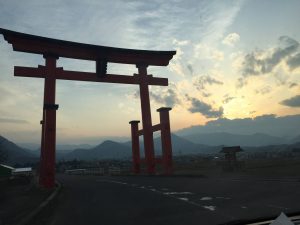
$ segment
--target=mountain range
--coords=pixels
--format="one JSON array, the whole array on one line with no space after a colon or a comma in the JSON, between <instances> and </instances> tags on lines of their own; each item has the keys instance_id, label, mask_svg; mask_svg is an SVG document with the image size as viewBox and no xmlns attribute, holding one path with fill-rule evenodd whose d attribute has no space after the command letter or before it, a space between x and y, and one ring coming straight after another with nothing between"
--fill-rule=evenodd
<instances>
[{"instance_id":1,"label":"mountain range","mask_svg":"<svg viewBox=\"0 0 300 225\"><path fill-rule=\"evenodd\" d=\"M188 135L182 136L186 139L192 142L200 144L212 146L220 145L224 145L231 146L229 145L251 146L255 146L255 147L268 145L272 145L287 144L294 143L300 141L300 136L296 137L292 139L280 137L273 136L262 133L257 133L249 135L234 134L225 132L218 132L214 133L196 133Z\"/></svg>"},{"instance_id":2,"label":"mountain range","mask_svg":"<svg viewBox=\"0 0 300 225\"><path fill-rule=\"evenodd\" d=\"M251 135L239 135L222 132L218 133L190 135L181 137L172 133L172 139L173 155L200 154L214 154L220 151L224 145L227 146L240 145L247 151L261 151L287 149L291 149L295 145L286 145L298 142L295 146L298 147L300 140L300 136L297 136L293 139L286 139L258 133ZM131 150L131 141L121 143L115 141L107 140L94 147L91 147L87 145L75 145L72 147L82 147L71 150L70 146L65 146L67 150L56 150L56 156L57 160L92 160L115 159L130 159L132 155ZM28 150L17 145L1 136L0 137L0 151L5 153L6 157L6 163L11 165L29 163L38 161L40 152L39 150ZM158 156L162 154L160 137L156 137L154 141L155 154ZM144 157L144 151L143 142L140 141L141 157Z\"/></svg>"}]
</instances>

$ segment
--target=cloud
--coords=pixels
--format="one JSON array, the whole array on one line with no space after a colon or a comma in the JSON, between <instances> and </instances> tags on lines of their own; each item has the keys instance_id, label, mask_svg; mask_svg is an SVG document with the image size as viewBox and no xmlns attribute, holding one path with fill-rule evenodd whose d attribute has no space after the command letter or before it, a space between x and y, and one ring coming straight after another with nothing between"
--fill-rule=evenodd
<instances>
[{"instance_id":1,"label":"cloud","mask_svg":"<svg viewBox=\"0 0 300 225\"><path fill-rule=\"evenodd\" d=\"M0 123L6 123L21 124L25 124L29 122L25 120L16 119L6 118L0 118Z\"/></svg>"},{"instance_id":2,"label":"cloud","mask_svg":"<svg viewBox=\"0 0 300 225\"><path fill-rule=\"evenodd\" d=\"M194 49L195 54L195 58L202 60L207 59L215 61L222 61L224 58L224 53L221 51L208 45L203 43L200 43L196 45Z\"/></svg>"},{"instance_id":3,"label":"cloud","mask_svg":"<svg viewBox=\"0 0 300 225\"><path fill-rule=\"evenodd\" d=\"M180 41L176 39L175 38L172 42L173 44L179 46L183 46L188 44L191 42L188 40L184 40Z\"/></svg>"},{"instance_id":4,"label":"cloud","mask_svg":"<svg viewBox=\"0 0 300 225\"><path fill-rule=\"evenodd\" d=\"M289 77L284 74L280 71L281 72L276 72L274 73L274 77L276 80L278 86L283 85L285 85L287 82L289 78Z\"/></svg>"},{"instance_id":5,"label":"cloud","mask_svg":"<svg viewBox=\"0 0 300 225\"><path fill-rule=\"evenodd\" d=\"M252 75L256 75L260 74L262 61L260 60L257 52L254 52L247 54L244 58L242 65L242 74L245 76Z\"/></svg>"},{"instance_id":6,"label":"cloud","mask_svg":"<svg viewBox=\"0 0 300 225\"><path fill-rule=\"evenodd\" d=\"M175 73L184 77L185 75L184 69L182 65L181 61L183 54L184 54L182 49L180 47L176 47L176 54L170 62L168 67L170 71Z\"/></svg>"},{"instance_id":7,"label":"cloud","mask_svg":"<svg viewBox=\"0 0 300 225\"><path fill-rule=\"evenodd\" d=\"M150 95L152 99L158 103L162 104L169 107L174 107L175 105L180 103L180 101L178 97L176 92L173 89L169 88L168 90L159 94L154 92L150 92Z\"/></svg>"},{"instance_id":8,"label":"cloud","mask_svg":"<svg viewBox=\"0 0 300 225\"><path fill-rule=\"evenodd\" d=\"M237 43L240 39L240 35L236 33L232 33L228 34L223 40L222 43L229 46L234 46L236 42Z\"/></svg>"},{"instance_id":9,"label":"cloud","mask_svg":"<svg viewBox=\"0 0 300 225\"><path fill-rule=\"evenodd\" d=\"M205 92L201 92L201 95L204 97L209 97L213 94Z\"/></svg>"},{"instance_id":10,"label":"cloud","mask_svg":"<svg viewBox=\"0 0 300 225\"><path fill-rule=\"evenodd\" d=\"M213 107L207 103L204 102L192 97L189 97L187 94L187 99L191 102L191 106L188 110L192 113L200 113L204 116L208 118L217 118L222 116L223 114L223 108L221 107L217 110L213 109Z\"/></svg>"},{"instance_id":11,"label":"cloud","mask_svg":"<svg viewBox=\"0 0 300 225\"><path fill-rule=\"evenodd\" d=\"M212 1L199 1L195 0L187 1L160 1L154 0L152 1L130 1L128 14L131 15L134 26L134 31L148 41L150 38L156 45L160 45L165 41L171 43L175 40L176 44L186 45L186 41L197 41L205 39L211 40L221 36L228 26L230 26L242 6L243 2L241 1L237 2L223 3Z\"/></svg>"},{"instance_id":12,"label":"cloud","mask_svg":"<svg viewBox=\"0 0 300 225\"><path fill-rule=\"evenodd\" d=\"M236 88L239 89L245 86L246 84L247 86L247 81L244 77L240 77L240 79L239 77L236 84Z\"/></svg>"},{"instance_id":13,"label":"cloud","mask_svg":"<svg viewBox=\"0 0 300 225\"><path fill-rule=\"evenodd\" d=\"M300 95L297 95L288 99L286 99L280 102L281 105L283 105L291 107L300 107Z\"/></svg>"},{"instance_id":14,"label":"cloud","mask_svg":"<svg viewBox=\"0 0 300 225\"><path fill-rule=\"evenodd\" d=\"M173 107L181 103L181 101L177 93L177 89L175 85L173 84L171 84L169 88L167 90L163 90L163 91L160 89L152 88L149 94L150 94L150 99L154 101L159 104L162 104L169 107ZM140 93L137 89L132 95L129 95L130 99L132 97L135 99L140 99Z\"/></svg>"},{"instance_id":15,"label":"cloud","mask_svg":"<svg viewBox=\"0 0 300 225\"><path fill-rule=\"evenodd\" d=\"M188 71L189 69L190 75L193 75L194 72L193 67L190 63L189 65L188 63L187 67Z\"/></svg>"},{"instance_id":16,"label":"cloud","mask_svg":"<svg viewBox=\"0 0 300 225\"><path fill-rule=\"evenodd\" d=\"M194 85L197 89L201 91L205 89L206 85L223 85L223 82L220 81L210 76L206 75L198 77L194 83Z\"/></svg>"},{"instance_id":17,"label":"cloud","mask_svg":"<svg viewBox=\"0 0 300 225\"><path fill-rule=\"evenodd\" d=\"M298 53L292 56L287 60L287 64L291 70L293 70L298 67L300 66L300 53Z\"/></svg>"},{"instance_id":18,"label":"cloud","mask_svg":"<svg viewBox=\"0 0 300 225\"><path fill-rule=\"evenodd\" d=\"M255 93L258 94L264 95L270 93L272 90L273 89L269 86L265 86L265 87L258 89L255 90Z\"/></svg>"},{"instance_id":19,"label":"cloud","mask_svg":"<svg viewBox=\"0 0 300 225\"><path fill-rule=\"evenodd\" d=\"M234 99L236 98L231 96L225 95L224 98L223 103L226 104L233 100Z\"/></svg>"},{"instance_id":20,"label":"cloud","mask_svg":"<svg viewBox=\"0 0 300 225\"><path fill-rule=\"evenodd\" d=\"M185 76L185 73L183 68L180 62L175 60L173 61L171 61L168 68L169 68L170 71L183 77Z\"/></svg>"},{"instance_id":21,"label":"cloud","mask_svg":"<svg viewBox=\"0 0 300 225\"><path fill-rule=\"evenodd\" d=\"M298 84L294 82L293 82L289 84L289 88L292 88L298 86Z\"/></svg>"},{"instance_id":22,"label":"cloud","mask_svg":"<svg viewBox=\"0 0 300 225\"><path fill-rule=\"evenodd\" d=\"M281 36L279 39L279 46L275 48L268 49L263 51L261 50L256 50L244 56L242 67L242 73L244 76L248 76L264 74L268 73L273 71L274 67L278 65L282 61L288 57L292 57L288 60L290 60L290 65L297 65L297 57L293 58L293 53L295 53L299 46L299 42L287 36Z\"/></svg>"}]
</instances>

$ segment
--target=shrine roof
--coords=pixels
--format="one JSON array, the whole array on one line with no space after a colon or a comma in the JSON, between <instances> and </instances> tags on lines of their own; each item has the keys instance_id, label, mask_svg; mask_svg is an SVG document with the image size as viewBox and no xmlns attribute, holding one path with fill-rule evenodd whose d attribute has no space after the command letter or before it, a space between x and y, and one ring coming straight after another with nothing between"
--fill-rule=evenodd
<instances>
[{"instance_id":1,"label":"shrine roof","mask_svg":"<svg viewBox=\"0 0 300 225\"><path fill-rule=\"evenodd\" d=\"M62 57L95 61L100 60L106 60L107 62L129 64L143 64L157 66L167 66L172 58L176 53L176 51L156 51L144 50L130 49L111 47L94 45L68 41L49 38L28 34L22 33L0 28L0 32L4 37L5 40L13 46L13 50L16 51L45 55L50 54L58 57Z\"/></svg>"}]
</instances>

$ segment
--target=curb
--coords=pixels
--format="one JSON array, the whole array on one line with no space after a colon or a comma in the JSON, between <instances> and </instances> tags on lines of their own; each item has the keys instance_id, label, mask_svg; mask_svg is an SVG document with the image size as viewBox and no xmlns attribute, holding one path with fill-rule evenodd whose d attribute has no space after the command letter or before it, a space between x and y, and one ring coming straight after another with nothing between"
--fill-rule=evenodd
<instances>
[{"instance_id":1,"label":"curb","mask_svg":"<svg viewBox=\"0 0 300 225\"><path fill-rule=\"evenodd\" d=\"M17 225L25 225L29 224L29 222L33 219L55 198L61 189L62 187L61 182L60 184L57 180L56 182L56 187L54 192L44 201L36 208L23 219L16 224Z\"/></svg>"}]
</instances>

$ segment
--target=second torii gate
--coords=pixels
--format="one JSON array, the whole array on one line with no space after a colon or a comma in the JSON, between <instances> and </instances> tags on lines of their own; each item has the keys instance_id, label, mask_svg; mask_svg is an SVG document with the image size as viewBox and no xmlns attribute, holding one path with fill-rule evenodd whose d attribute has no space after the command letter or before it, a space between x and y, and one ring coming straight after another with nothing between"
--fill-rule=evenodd
<instances>
[{"instance_id":1,"label":"second torii gate","mask_svg":"<svg viewBox=\"0 0 300 225\"><path fill-rule=\"evenodd\" d=\"M160 123L150 127L149 129L152 133L156 131L160 131L161 133L162 158L158 158L152 159L151 157L151 163L160 162L163 166L164 170L164 174L169 175L173 172L172 163L172 150L171 135L170 126L169 111L172 109L168 107L162 107L156 110L160 113ZM129 122L131 125L131 130L132 150L133 172L138 175L141 171L140 147L139 144L139 136L145 135L145 129L139 130L138 125L140 121L134 120ZM149 164L148 160L151 156L145 155L146 163Z\"/></svg>"},{"instance_id":2,"label":"second torii gate","mask_svg":"<svg viewBox=\"0 0 300 225\"><path fill-rule=\"evenodd\" d=\"M167 66L172 58L176 51L154 51L127 49L92 45L48 38L16 32L0 28L0 32L8 43L12 44L14 51L38 54L42 55L45 60L45 65L36 67L26 67L14 66L14 75L26 77L44 78L44 98L42 126L41 148L40 169L40 177L39 182L42 187L49 188L53 188L55 183L55 158L56 136L56 111L59 107L55 102L56 79L97 82L132 84L139 85L143 127L144 144L147 166L147 171L150 175L155 173L155 163L153 137L149 90L148 86L153 85L168 86L168 78L157 78L147 74L147 66ZM59 57L63 57L76 59L96 61L96 72L67 71L60 67L55 66ZM132 76L107 74L107 63L135 64L138 69L138 73Z\"/></svg>"}]
</instances>

